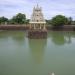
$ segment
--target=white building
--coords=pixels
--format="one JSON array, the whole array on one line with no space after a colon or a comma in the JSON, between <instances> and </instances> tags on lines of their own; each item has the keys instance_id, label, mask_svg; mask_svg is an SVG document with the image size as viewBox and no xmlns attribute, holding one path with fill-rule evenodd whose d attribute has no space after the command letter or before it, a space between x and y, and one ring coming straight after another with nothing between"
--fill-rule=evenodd
<instances>
[{"instance_id":1,"label":"white building","mask_svg":"<svg viewBox=\"0 0 75 75\"><path fill-rule=\"evenodd\" d=\"M38 3L37 6L33 8L33 12L31 16L30 23L30 28L33 29L45 29L46 22L43 16L42 9L42 8L38 6Z\"/></svg>"}]
</instances>

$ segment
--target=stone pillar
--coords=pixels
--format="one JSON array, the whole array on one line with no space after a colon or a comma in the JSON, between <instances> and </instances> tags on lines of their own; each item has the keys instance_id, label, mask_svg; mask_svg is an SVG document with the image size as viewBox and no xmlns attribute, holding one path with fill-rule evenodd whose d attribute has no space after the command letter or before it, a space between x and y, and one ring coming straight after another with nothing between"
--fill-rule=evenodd
<instances>
[{"instance_id":1,"label":"stone pillar","mask_svg":"<svg viewBox=\"0 0 75 75\"><path fill-rule=\"evenodd\" d=\"M29 27L31 30L31 23Z\"/></svg>"},{"instance_id":2,"label":"stone pillar","mask_svg":"<svg viewBox=\"0 0 75 75\"><path fill-rule=\"evenodd\" d=\"M37 23L36 25L36 30L37 28Z\"/></svg>"},{"instance_id":3,"label":"stone pillar","mask_svg":"<svg viewBox=\"0 0 75 75\"><path fill-rule=\"evenodd\" d=\"M40 25L40 30L41 28L41 23Z\"/></svg>"},{"instance_id":4,"label":"stone pillar","mask_svg":"<svg viewBox=\"0 0 75 75\"><path fill-rule=\"evenodd\" d=\"M36 24L34 24L34 29L36 29L36 25L35 27Z\"/></svg>"},{"instance_id":5,"label":"stone pillar","mask_svg":"<svg viewBox=\"0 0 75 75\"><path fill-rule=\"evenodd\" d=\"M45 24L44 25L44 29L46 29Z\"/></svg>"}]
</instances>

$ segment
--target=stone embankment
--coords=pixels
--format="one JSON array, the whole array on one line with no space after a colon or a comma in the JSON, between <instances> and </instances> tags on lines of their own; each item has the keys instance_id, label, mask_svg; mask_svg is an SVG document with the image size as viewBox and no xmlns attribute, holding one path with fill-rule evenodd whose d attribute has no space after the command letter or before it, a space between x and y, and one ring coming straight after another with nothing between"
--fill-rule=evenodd
<instances>
[{"instance_id":1,"label":"stone embankment","mask_svg":"<svg viewBox=\"0 0 75 75\"><path fill-rule=\"evenodd\" d=\"M0 30L28 30L29 29L29 25L0 25Z\"/></svg>"},{"instance_id":2,"label":"stone embankment","mask_svg":"<svg viewBox=\"0 0 75 75\"><path fill-rule=\"evenodd\" d=\"M29 30L29 25L0 25L0 30ZM65 25L61 27L55 27L48 25L46 27L47 30L56 31L75 31L75 25Z\"/></svg>"}]
</instances>

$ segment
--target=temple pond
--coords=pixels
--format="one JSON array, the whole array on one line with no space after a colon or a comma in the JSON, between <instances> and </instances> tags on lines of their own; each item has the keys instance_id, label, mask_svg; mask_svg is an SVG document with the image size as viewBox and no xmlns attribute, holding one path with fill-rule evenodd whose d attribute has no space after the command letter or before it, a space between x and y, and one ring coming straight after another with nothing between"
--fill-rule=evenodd
<instances>
[{"instance_id":1,"label":"temple pond","mask_svg":"<svg viewBox=\"0 0 75 75\"><path fill-rule=\"evenodd\" d=\"M47 39L28 39L26 36L26 32L24 31L0 31L0 75L47 75L52 72L56 73L54 74L57 75L75 75L75 32L61 32L63 31L57 32L48 32L48 36Z\"/></svg>"}]
</instances>

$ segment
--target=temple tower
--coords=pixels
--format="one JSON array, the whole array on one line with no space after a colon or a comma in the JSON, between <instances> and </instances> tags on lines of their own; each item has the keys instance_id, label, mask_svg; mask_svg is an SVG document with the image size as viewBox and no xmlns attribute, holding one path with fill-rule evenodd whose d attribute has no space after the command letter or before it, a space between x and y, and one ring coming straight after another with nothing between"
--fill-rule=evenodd
<instances>
[{"instance_id":1,"label":"temple tower","mask_svg":"<svg viewBox=\"0 0 75 75\"><path fill-rule=\"evenodd\" d=\"M46 21L45 20L42 12L42 8L38 6L38 3L37 6L33 8L33 12L31 16L30 23L30 29L37 29L35 30L42 29L40 30L46 29L45 24L46 26Z\"/></svg>"},{"instance_id":2,"label":"temple tower","mask_svg":"<svg viewBox=\"0 0 75 75\"><path fill-rule=\"evenodd\" d=\"M37 5L37 6L33 8L33 12L31 16L30 22L28 23L30 23L29 26L30 28L28 32L28 37L32 39L38 39L43 38L47 38L47 32L45 24L46 26L46 22L43 16L42 9L42 8Z\"/></svg>"}]
</instances>

